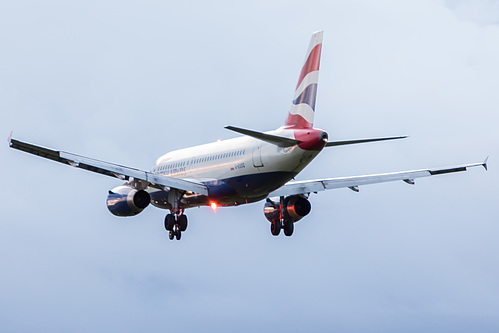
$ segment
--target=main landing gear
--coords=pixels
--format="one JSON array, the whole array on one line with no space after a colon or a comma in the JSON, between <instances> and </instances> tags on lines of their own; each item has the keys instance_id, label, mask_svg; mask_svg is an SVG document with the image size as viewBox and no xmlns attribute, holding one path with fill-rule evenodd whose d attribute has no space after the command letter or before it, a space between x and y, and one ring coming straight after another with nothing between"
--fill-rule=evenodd
<instances>
[{"instance_id":1,"label":"main landing gear","mask_svg":"<svg viewBox=\"0 0 499 333\"><path fill-rule=\"evenodd\" d=\"M278 209L280 210L277 215L272 218L271 225L271 235L278 236L283 228L285 236L292 236L294 229L294 222L288 215L286 218L285 209L285 197L281 195L280 199L280 203L278 207L275 203L267 199L270 204L277 210Z\"/></svg>"},{"instance_id":2,"label":"main landing gear","mask_svg":"<svg viewBox=\"0 0 499 333\"><path fill-rule=\"evenodd\" d=\"M169 239L172 240L175 238L179 241L181 238L181 233L186 230L188 224L186 215L184 215L184 210L181 203L181 200L183 196L183 193L175 189L171 189L168 193L168 202L170 202L172 206L171 213L165 216L165 228L169 233Z\"/></svg>"},{"instance_id":3,"label":"main landing gear","mask_svg":"<svg viewBox=\"0 0 499 333\"><path fill-rule=\"evenodd\" d=\"M283 221L279 220L275 220L271 222L271 231L272 235L277 236L280 234L281 229L283 229L286 236L290 236L293 234L294 228L294 222L290 219L284 219Z\"/></svg>"},{"instance_id":4,"label":"main landing gear","mask_svg":"<svg viewBox=\"0 0 499 333\"><path fill-rule=\"evenodd\" d=\"M177 241L181 239L181 233L187 229L188 222L187 217L187 216L183 214L183 212L180 214L170 214L166 215L165 220L165 229L170 232L169 233L169 240L173 240L175 237Z\"/></svg>"}]
</instances>

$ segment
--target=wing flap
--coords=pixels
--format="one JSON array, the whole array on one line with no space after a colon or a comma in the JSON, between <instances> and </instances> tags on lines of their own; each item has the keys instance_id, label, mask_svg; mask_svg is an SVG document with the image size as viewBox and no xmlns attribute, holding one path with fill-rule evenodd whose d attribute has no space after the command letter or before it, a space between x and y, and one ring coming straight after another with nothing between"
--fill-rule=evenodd
<instances>
[{"instance_id":1,"label":"wing flap","mask_svg":"<svg viewBox=\"0 0 499 333\"><path fill-rule=\"evenodd\" d=\"M10 147L16 149L45 158L75 167L97 173L126 180L132 178L142 180L151 184L152 186L157 185L187 191L198 193L202 195L208 195L208 189L204 184L151 173L146 171L98 160L62 151L58 151L9 138L9 143Z\"/></svg>"}]
</instances>

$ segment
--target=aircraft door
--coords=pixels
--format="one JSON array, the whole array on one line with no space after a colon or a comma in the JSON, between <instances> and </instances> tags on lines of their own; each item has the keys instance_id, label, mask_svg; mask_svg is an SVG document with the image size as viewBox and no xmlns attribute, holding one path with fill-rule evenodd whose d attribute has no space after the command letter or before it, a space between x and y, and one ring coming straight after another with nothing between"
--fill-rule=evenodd
<instances>
[{"instance_id":1,"label":"aircraft door","mask_svg":"<svg viewBox=\"0 0 499 333\"><path fill-rule=\"evenodd\" d=\"M261 145L262 147L261 143L260 145L254 147L252 156L253 158L253 164L255 168L263 167L263 164L261 156Z\"/></svg>"}]
</instances>

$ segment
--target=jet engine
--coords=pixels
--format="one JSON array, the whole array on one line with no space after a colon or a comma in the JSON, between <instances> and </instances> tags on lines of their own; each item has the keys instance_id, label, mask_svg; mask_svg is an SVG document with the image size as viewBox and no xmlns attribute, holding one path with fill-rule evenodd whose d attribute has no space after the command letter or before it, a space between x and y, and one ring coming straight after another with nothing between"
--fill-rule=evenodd
<instances>
[{"instance_id":1,"label":"jet engine","mask_svg":"<svg viewBox=\"0 0 499 333\"><path fill-rule=\"evenodd\" d=\"M137 190L129 186L119 186L109 191L107 199L107 207L111 213L117 216L133 216L138 214L144 210L149 204L151 199L149 193L143 190Z\"/></svg>"},{"instance_id":2,"label":"jet engine","mask_svg":"<svg viewBox=\"0 0 499 333\"><path fill-rule=\"evenodd\" d=\"M284 219L290 219L294 222L298 221L310 213L311 209L311 205L309 201L305 198L301 196L289 196L284 199ZM267 198L267 202L265 203L264 210L265 217L271 222L275 221L279 221L281 217L281 211L280 202L275 202Z\"/></svg>"}]
</instances>

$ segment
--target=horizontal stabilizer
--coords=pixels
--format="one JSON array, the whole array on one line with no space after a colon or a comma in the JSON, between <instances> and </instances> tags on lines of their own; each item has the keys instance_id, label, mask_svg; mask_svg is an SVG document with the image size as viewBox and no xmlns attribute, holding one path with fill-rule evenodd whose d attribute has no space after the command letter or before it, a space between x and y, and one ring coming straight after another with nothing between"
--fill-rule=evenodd
<instances>
[{"instance_id":1,"label":"horizontal stabilizer","mask_svg":"<svg viewBox=\"0 0 499 333\"><path fill-rule=\"evenodd\" d=\"M300 141L293 139L268 134L260 132L235 127L231 126L226 126L225 128L242 134L247 135L256 139L260 140L276 145L280 147L288 147L296 145L301 142Z\"/></svg>"},{"instance_id":2,"label":"horizontal stabilizer","mask_svg":"<svg viewBox=\"0 0 499 333\"><path fill-rule=\"evenodd\" d=\"M387 137L381 138L363 139L354 140L338 141L332 141L327 143L325 147L337 146L355 144L371 142L382 141L400 139L406 138L409 136L398 136L394 137Z\"/></svg>"}]
</instances>

